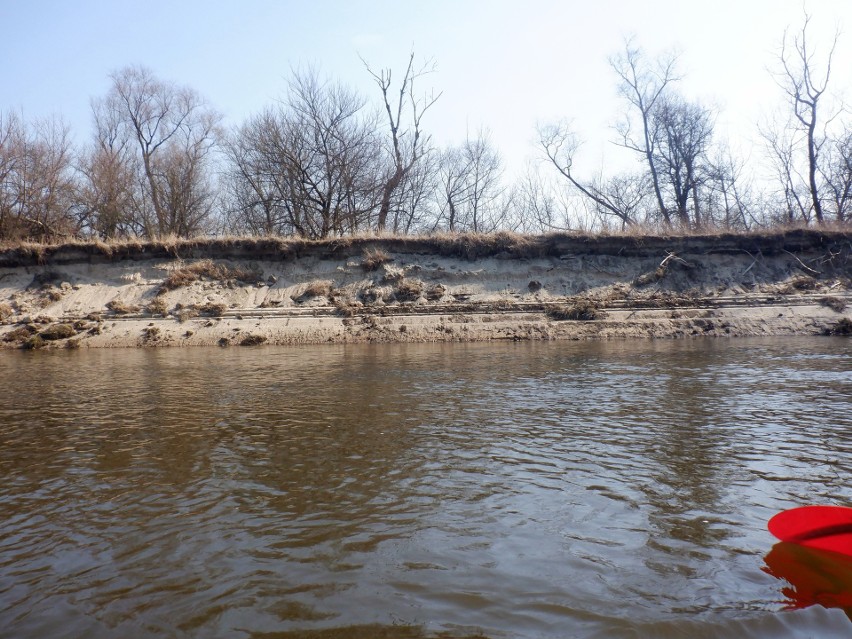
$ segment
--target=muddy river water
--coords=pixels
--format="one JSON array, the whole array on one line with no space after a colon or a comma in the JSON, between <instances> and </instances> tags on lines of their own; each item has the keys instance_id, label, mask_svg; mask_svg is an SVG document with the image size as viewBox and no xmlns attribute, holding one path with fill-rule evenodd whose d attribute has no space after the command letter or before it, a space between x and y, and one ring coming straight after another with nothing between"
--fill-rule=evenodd
<instances>
[{"instance_id":1,"label":"muddy river water","mask_svg":"<svg viewBox=\"0 0 852 639\"><path fill-rule=\"evenodd\" d=\"M822 557L789 558L765 530L766 519L780 510L805 503L852 504L852 340L840 338L775 338L654 342L532 343L0 352L0 637L116 637L357 638L482 637L495 638L852 636L842 593L852 593L852 563L835 562L827 593L812 593L785 572L793 561L818 572Z\"/></svg>"}]
</instances>

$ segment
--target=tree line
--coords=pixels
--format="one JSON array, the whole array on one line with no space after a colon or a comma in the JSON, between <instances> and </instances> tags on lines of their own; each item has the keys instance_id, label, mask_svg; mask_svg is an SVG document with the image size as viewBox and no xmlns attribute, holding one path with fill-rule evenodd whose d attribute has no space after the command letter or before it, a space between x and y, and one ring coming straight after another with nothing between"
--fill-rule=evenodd
<instances>
[{"instance_id":1,"label":"tree line","mask_svg":"<svg viewBox=\"0 0 852 639\"><path fill-rule=\"evenodd\" d=\"M421 90L433 64L417 65L413 52L399 72L363 65L375 87L372 100L311 68L291 71L284 97L233 127L225 128L222 116L193 89L160 79L149 69L135 65L112 72L108 93L91 101L93 129L89 143L75 149L68 126L58 117L29 123L13 112L0 112L0 240L191 236L216 234L293 235L314 239L368 232L416 233L439 231L489 232L501 229L532 233L579 228L624 228L640 225L689 230L709 228L744 229L781 224L848 224L852 218L852 117L826 98L837 37L829 46L824 63L817 66L808 33L810 17L805 15L801 28L783 35L776 78L785 105L775 121L759 128L772 178L758 187L744 164L716 137L716 110L681 93L677 55L649 56L630 39L609 62L624 107L615 142L637 159L634 172L590 177L577 166L580 141L568 120L538 125L536 140L543 161L509 184L504 176L503 161L486 130L471 133L458 145L440 148L433 144L428 128L429 112L441 95Z\"/></svg>"}]
</instances>

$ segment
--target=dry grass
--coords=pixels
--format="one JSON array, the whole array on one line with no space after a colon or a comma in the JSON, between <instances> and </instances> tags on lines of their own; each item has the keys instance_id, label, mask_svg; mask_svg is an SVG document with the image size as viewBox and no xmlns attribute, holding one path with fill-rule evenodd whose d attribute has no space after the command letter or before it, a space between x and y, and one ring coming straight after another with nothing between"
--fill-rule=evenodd
<instances>
[{"instance_id":1,"label":"dry grass","mask_svg":"<svg viewBox=\"0 0 852 639\"><path fill-rule=\"evenodd\" d=\"M116 315L123 315L137 313L141 310L141 307L137 305L131 305L119 299L114 299L106 304L106 308Z\"/></svg>"},{"instance_id":2,"label":"dry grass","mask_svg":"<svg viewBox=\"0 0 852 639\"><path fill-rule=\"evenodd\" d=\"M361 265L365 271L370 272L374 271L384 264L393 261L391 255L386 251L380 248L369 248L364 251L364 253Z\"/></svg>"},{"instance_id":3,"label":"dry grass","mask_svg":"<svg viewBox=\"0 0 852 639\"><path fill-rule=\"evenodd\" d=\"M11 305L3 301L0 305L0 322L4 321L8 318L14 315L14 310Z\"/></svg>"},{"instance_id":4,"label":"dry grass","mask_svg":"<svg viewBox=\"0 0 852 639\"><path fill-rule=\"evenodd\" d=\"M299 303L303 303L309 300L320 297L330 297L333 292L333 283L328 280L317 280L308 284L294 300Z\"/></svg>"},{"instance_id":5,"label":"dry grass","mask_svg":"<svg viewBox=\"0 0 852 639\"><path fill-rule=\"evenodd\" d=\"M48 343L39 335L33 335L24 341L21 347L27 350L34 350L46 347Z\"/></svg>"},{"instance_id":6,"label":"dry grass","mask_svg":"<svg viewBox=\"0 0 852 639\"><path fill-rule=\"evenodd\" d=\"M607 314L600 310L598 306L593 302L589 301L581 301L569 306L561 306L548 309L546 314L551 319L559 321L590 321L604 318Z\"/></svg>"},{"instance_id":7,"label":"dry grass","mask_svg":"<svg viewBox=\"0 0 852 639\"><path fill-rule=\"evenodd\" d=\"M146 307L146 312L151 315L158 315L165 316L169 314L167 302L162 297L156 296Z\"/></svg>"},{"instance_id":8,"label":"dry grass","mask_svg":"<svg viewBox=\"0 0 852 639\"><path fill-rule=\"evenodd\" d=\"M228 305L224 303L217 303L211 302L206 304L194 305L199 314L206 316L219 317L223 316L228 309Z\"/></svg>"},{"instance_id":9,"label":"dry grass","mask_svg":"<svg viewBox=\"0 0 852 639\"><path fill-rule=\"evenodd\" d=\"M243 282L252 282L258 280L258 273L246 269L217 263L210 259L207 259L181 266L172 271L162 283L160 293L184 287L189 285L196 281L206 279L214 281L226 282L231 280Z\"/></svg>"},{"instance_id":10,"label":"dry grass","mask_svg":"<svg viewBox=\"0 0 852 639\"><path fill-rule=\"evenodd\" d=\"M136 238L108 241L68 241L53 244L9 243L0 248L0 267L26 266L84 259L91 261L170 258L185 259L289 259L308 254L323 256L362 256L368 250L396 253L432 253L469 259L493 256L514 258L576 254L605 254L624 255L642 252L665 255L665 250L677 250L683 246L699 246L710 250L734 248L765 255L789 252L794 254L807 249L818 250L827 256L834 256L848 266L852 233L848 225L833 227L778 227L751 232L707 229L698 231L649 227L635 227L622 231L596 233L562 232L539 235L522 235L505 231L487 234L465 234L445 233L417 236L366 234L320 240L312 240L296 237L204 237L184 239L170 237L147 241Z\"/></svg>"}]
</instances>

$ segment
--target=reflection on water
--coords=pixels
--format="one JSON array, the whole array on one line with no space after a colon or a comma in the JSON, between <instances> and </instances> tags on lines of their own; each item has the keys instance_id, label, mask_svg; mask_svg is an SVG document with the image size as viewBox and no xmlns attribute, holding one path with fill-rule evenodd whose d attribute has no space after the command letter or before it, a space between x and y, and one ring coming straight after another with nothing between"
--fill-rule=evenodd
<instances>
[{"instance_id":1,"label":"reflection on water","mask_svg":"<svg viewBox=\"0 0 852 639\"><path fill-rule=\"evenodd\" d=\"M782 542L775 545L766 556L763 570L786 583L782 589L787 609L798 609L818 605L828 608L839 608L844 610L848 616L852 616L852 557L832 552L810 548L787 542Z\"/></svg>"},{"instance_id":2,"label":"reflection on water","mask_svg":"<svg viewBox=\"0 0 852 639\"><path fill-rule=\"evenodd\" d=\"M779 510L806 503L852 503L852 341L810 338L684 342L349 346L345 347L44 352L0 355L0 636L397 637L453 636L524 637L742 636L771 637L807 631L822 637L847 636L852 628L842 611L816 607L785 613L784 583L761 569L772 542L764 523Z\"/></svg>"}]
</instances>

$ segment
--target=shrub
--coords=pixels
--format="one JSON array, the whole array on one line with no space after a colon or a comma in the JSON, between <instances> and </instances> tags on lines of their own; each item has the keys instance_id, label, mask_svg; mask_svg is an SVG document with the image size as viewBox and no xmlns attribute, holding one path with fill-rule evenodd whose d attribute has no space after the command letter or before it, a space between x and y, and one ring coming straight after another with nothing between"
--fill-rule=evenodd
<instances>
[{"instance_id":1,"label":"shrub","mask_svg":"<svg viewBox=\"0 0 852 639\"><path fill-rule=\"evenodd\" d=\"M77 332L72 325L66 324L56 324L48 327L39 333L42 339L52 341L73 337Z\"/></svg>"},{"instance_id":2,"label":"shrub","mask_svg":"<svg viewBox=\"0 0 852 639\"><path fill-rule=\"evenodd\" d=\"M244 337L239 343L242 346L249 346L258 345L263 343L267 341L267 337L260 335L253 335L253 334Z\"/></svg>"},{"instance_id":3,"label":"shrub","mask_svg":"<svg viewBox=\"0 0 852 639\"><path fill-rule=\"evenodd\" d=\"M0 321L3 321L14 314L14 311L11 305L5 302L0 303Z\"/></svg>"}]
</instances>

